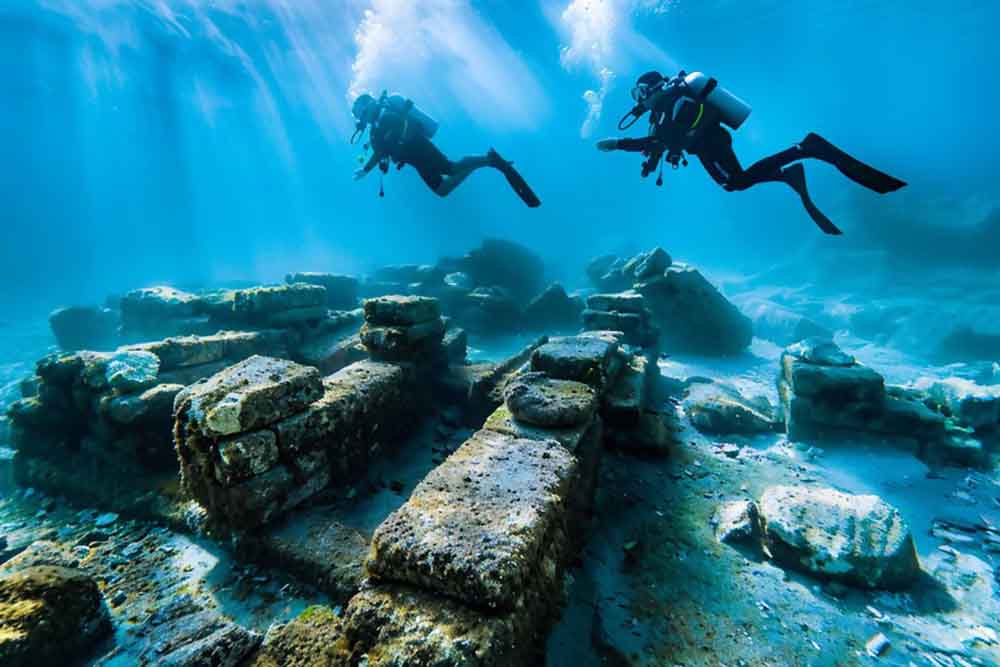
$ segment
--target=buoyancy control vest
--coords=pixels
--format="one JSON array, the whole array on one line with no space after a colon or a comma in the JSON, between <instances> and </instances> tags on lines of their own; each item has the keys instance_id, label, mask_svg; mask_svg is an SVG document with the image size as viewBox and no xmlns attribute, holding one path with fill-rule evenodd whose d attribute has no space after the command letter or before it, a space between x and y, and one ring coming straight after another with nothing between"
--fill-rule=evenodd
<instances>
[{"instance_id":1,"label":"buoyancy control vest","mask_svg":"<svg viewBox=\"0 0 1000 667\"><path fill-rule=\"evenodd\" d=\"M439 125L434 119L417 107L413 101L399 94L390 95L384 91L378 101L380 111L375 121L376 125L381 115L387 111L395 113L403 118L407 126L404 136L409 136L409 132L417 132L430 140L436 133Z\"/></svg>"}]
</instances>

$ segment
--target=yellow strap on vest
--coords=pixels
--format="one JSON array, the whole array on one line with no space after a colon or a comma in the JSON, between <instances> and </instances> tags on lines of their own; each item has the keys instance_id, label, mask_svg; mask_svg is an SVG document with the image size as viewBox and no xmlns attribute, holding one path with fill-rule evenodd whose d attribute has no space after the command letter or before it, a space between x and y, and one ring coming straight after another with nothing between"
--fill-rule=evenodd
<instances>
[{"instance_id":1,"label":"yellow strap on vest","mask_svg":"<svg viewBox=\"0 0 1000 667\"><path fill-rule=\"evenodd\" d=\"M696 128L702 118L704 110L704 104L699 104L699 111L697 116L690 128L692 130Z\"/></svg>"}]
</instances>

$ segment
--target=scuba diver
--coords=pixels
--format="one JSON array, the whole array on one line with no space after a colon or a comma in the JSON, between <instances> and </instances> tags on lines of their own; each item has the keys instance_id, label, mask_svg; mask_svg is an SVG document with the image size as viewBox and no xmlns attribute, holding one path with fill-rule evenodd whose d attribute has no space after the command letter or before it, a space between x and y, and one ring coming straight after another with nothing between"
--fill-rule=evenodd
<instances>
[{"instance_id":1,"label":"scuba diver","mask_svg":"<svg viewBox=\"0 0 1000 667\"><path fill-rule=\"evenodd\" d=\"M710 176L727 191L742 191L760 183L781 182L790 186L799 196L810 217L827 234L838 235L843 233L812 202L806 186L804 167L798 160L813 158L830 163L848 178L882 195L903 188L906 183L857 160L815 133L810 133L800 142L787 149L760 160L744 170L732 147L732 135L722 125L737 130L751 113L750 106L720 86L716 80L698 72L688 74L682 70L677 76L669 79L654 71L642 75L631 92L636 105L619 121L619 130L627 130L646 113L651 113L648 136L638 139L603 139L596 144L599 150L640 152L646 157L641 176L646 177L659 167L658 185L662 185L662 161L668 162L675 170L680 162L687 166L685 152L697 156Z\"/></svg>"},{"instance_id":2,"label":"scuba diver","mask_svg":"<svg viewBox=\"0 0 1000 667\"><path fill-rule=\"evenodd\" d=\"M457 161L452 161L440 151L431 140L438 128L438 124L414 105L413 101L396 94L390 96L384 91L378 100L368 93L359 95L353 103L352 112L357 121L356 131L350 143L354 143L369 128L370 134L366 149L370 146L372 154L365 164L354 173L355 180L360 180L377 166L384 175L388 170L390 161L395 163L399 170L408 164L413 166L430 189L441 197L447 196L475 171L484 167L493 167L503 174L517 195L530 207L539 207L541 202L518 172L492 148L485 155L465 157ZM384 196L384 190L380 190L380 196Z\"/></svg>"}]
</instances>

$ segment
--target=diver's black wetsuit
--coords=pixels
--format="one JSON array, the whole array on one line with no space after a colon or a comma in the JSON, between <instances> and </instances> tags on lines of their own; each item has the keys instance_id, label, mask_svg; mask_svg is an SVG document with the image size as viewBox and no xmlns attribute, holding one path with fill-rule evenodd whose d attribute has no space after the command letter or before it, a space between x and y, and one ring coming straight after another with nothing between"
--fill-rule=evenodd
<instances>
[{"instance_id":1,"label":"diver's black wetsuit","mask_svg":"<svg viewBox=\"0 0 1000 667\"><path fill-rule=\"evenodd\" d=\"M437 191L445 176L452 174L455 165L419 129L409 126L401 114L386 109L371 130L370 141L375 155L389 157L401 167L407 164L412 165L419 173L424 182L433 190Z\"/></svg>"}]
</instances>

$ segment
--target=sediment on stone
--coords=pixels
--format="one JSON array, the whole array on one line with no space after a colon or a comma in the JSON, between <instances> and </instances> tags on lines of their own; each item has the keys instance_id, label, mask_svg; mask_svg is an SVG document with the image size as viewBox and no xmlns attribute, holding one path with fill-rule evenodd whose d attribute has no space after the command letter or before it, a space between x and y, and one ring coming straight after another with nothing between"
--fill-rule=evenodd
<instances>
[{"instance_id":1,"label":"sediment on stone","mask_svg":"<svg viewBox=\"0 0 1000 667\"><path fill-rule=\"evenodd\" d=\"M518 611L498 614L484 614L457 601L399 584L378 584L365 589L353 597L345 610L342 623L343 634L337 644L338 666L398 667L404 665L434 665L440 667L520 667L544 663L544 645L547 625L543 604L536 604L535 596Z\"/></svg>"},{"instance_id":2,"label":"sediment on stone","mask_svg":"<svg viewBox=\"0 0 1000 667\"><path fill-rule=\"evenodd\" d=\"M556 441L520 440L498 432L480 431L435 469L416 488L408 501L381 524L373 536L367 568L373 579L411 584L458 600L483 610L513 610L521 603L526 590L549 591L552 601L560 600L561 575L568 549L567 507L580 476L579 461Z\"/></svg>"}]
</instances>

